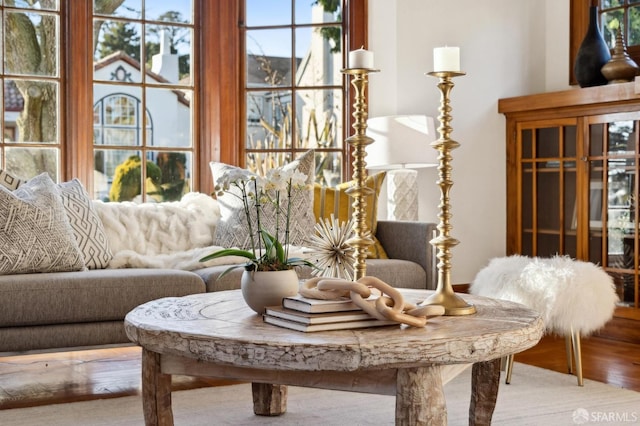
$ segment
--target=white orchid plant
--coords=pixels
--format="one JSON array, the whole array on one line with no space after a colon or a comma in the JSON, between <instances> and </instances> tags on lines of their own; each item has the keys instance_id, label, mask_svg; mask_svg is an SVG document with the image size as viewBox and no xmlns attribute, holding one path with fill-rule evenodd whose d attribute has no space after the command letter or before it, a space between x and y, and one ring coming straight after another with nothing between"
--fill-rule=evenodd
<instances>
[{"instance_id":1,"label":"white orchid plant","mask_svg":"<svg viewBox=\"0 0 640 426\"><path fill-rule=\"evenodd\" d=\"M216 183L215 190L217 195L221 196L226 193L240 198L243 204L249 234L250 250L231 248L217 251L202 258L201 262L226 256L241 256L249 260L246 264L233 266L226 270L221 276L226 274L235 268L242 267L249 271L274 271L287 270L304 265L315 267L314 264L302 258L288 258L292 198L295 194L294 190L306 188L307 176L296 169L288 169L280 167L269 170L264 178L245 170L236 169L225 172ZM275 208L275 230L270 234L261 224L262 207L271 203Z\"/></svg>"}]
</instances>

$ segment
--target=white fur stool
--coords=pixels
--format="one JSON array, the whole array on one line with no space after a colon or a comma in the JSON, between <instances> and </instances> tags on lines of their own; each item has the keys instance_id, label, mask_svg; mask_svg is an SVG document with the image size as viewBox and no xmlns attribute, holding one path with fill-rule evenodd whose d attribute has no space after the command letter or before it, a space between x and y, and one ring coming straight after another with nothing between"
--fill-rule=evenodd
<instances>
[{"instance_id":1,"label":"white fur stool","mask_svg":"<svg viewBox=\"0 0 640 426\"><path fill-rule=\"evenodd\" d=\"M492 259L489 264L477 274L470 288L472 294L508 300L522 304L540 313L545 324L546 332L565 336L569 374L573 372L572 351L573 351L578 385L583 386L580 336L587 336L602 327L612 318L617 298L612 278L603 270L592 263L572 259L566 256L558 256L551 258L540 258L515 255L506 257ZM506 383L510 383L513 364L513 354L507 357Z\"/></svg>"}]
</instances>

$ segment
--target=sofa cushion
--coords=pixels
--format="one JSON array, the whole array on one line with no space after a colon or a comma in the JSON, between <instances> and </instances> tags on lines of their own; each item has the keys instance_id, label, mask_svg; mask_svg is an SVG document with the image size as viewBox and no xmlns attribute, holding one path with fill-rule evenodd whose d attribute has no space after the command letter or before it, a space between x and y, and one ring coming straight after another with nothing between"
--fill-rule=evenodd
<instances>
[{"instance_id":1,"label":"sofa cushion","mask_svg":"<svg viewBox=\"0 0 640 426\"><path fill-rule=\"evenodd\" d=\"M122 321L127 313L140 304L163 297L181 296L205 291L205 284L196 274L185 271L165 269L106 269L40 274L23 274L7 276L0 276L0 327L23 326L110 321Z\"/></svg>"},{"instance_id":2,"label":"sofa cushion","mask_svg":"<svg viewBox=\"0 0 640 426\"><path fill-rule=\"evenodd\" d=\"M366 275L376 277L394 287L401 288L406 288L425 289L427 281L427 276L425 270L417 263L410 261L398 259L367 259L366 264ZM418 301L411 301L410 302L415 303Z\"/></svg>"},{"instance_id":3,"label":"sofa cushion","mask_svg":"<svg viewBox=\"0 0 640 426\"><path fill-rule=\"evenodd\" d=\"M246 217L240 191L237 187L232 186L228 191L218 197L221 213L221 218L216 230L215 241L216 245L228 248L236 247L248 250L251 246ZM303 246L307 237L312 233L315 222L313 207L313 189L299 189L292 194L292 212L290 218L290 227L289 244ZM284 166L285 169L296 169L307 176L306 184L311 188L315 179L315 152L311 149L292 162ZM268 203L263 205L261 217L261 224L270 234L275 234L276 222L275 208L272 204ZM223 174L234 171L242 171L239 167L211 161L210 165L215 185Z\"/></svg>"},{"instance_id":4,"label":"sofa cushion","mask_svg":"<svg viewBox=\"0 0 640 426\"><path fill-rule=\"evenodd\" d=\"M92 269L99 269L106 268L113 255L110 249L108 239L102 222L97 213L90 197L78 179L74 179L68 182L63 182L58 185L65 210L79 248L82 253L86 268Z\"/></svg>"},{"instance_id":5,"label":"sofa cushion","mask_svg":"<svg viewBox=\"0 0 640 426\"><path fill-rule=\"evenodd\" d=\"M25 351L55 349L70 350L78 350L78 347L86 347L98 345L130 344L130 340L125 333L123 320L113 321L81 323L10 327L0 328L0 356L4 353L12 353Z\"/></svg>"},{"instance_id":6,"label":"sofa cushion","mask_svg":"<svg viewBox=\"0 0 640 426\"><path fill-rule=\"evenodd\" d=\"M2 229L0 236L0 274L15 274L35 272L47 272L80 270L85 267L82 255L78 248L72 229L67 218L61 197L57 187L47 174L43 173L22 184L13 192L0 185L0 225Z\"/></svg>"},{"instance_id":7,"label":"sofa cushion","mask_svg":"<svg viewBox=\"0 0 640 426\"><path fill-rule=\"evenodd\" d=\"M355 181L350 181L339 185L335 188L326 187L316 184L314 190L314 213L317 220L329 219L332 213L340 222L346 222L352 217L353 211L352 206L354 199L348 195L347 191L355 185ZM377 229L377 214L379 193L387 172L381 172L374 175L368 176L364 185L373 191L371 195L366 198L366 204L365 221L373 237L374 245L369 247L368 258L374 258L385 259L388 257L382 245L375 236Z\"/></svg>"}]
</instances>

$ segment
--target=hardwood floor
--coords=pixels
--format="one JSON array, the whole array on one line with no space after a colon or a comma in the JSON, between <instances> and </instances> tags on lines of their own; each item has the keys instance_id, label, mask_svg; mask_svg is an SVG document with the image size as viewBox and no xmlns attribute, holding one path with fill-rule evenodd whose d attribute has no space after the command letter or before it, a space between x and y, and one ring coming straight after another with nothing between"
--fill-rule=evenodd
<instances>
[{"instance_id":1,"label":"hardwood floor","mask_svg":"<svg viewBox=\"0 0 640 426\"><path fill-rule=\"evenodd\" d=\"M141 394L141 348L132 346L54 353L31 354L5 357L0 357L0 409L16 408L95 399L111 398ZM173 376L173 390L179 390L236 383L228 380L205 379L182 376Z\"/></svg>"},{"instance_id":2,"label":"hardwood floor","mask_svg":"<svg viewBox=\"0 0 640 426\"><path fill-rule=\"evenodd\" d=\"M56 353L36 354L0 357L0 409L5 409L141 394L140 366L141 350L136 347L119 347L115 348ZM582 341L584 377L640 392L640 345L593 337ZM564 339L545 336L537 346L516 356L517 361L561 372L567 372ZM174 390L223 385L234 383L229 381L201 379L181 376L175 376L173 382Z\"/></svg>"},{"instance_id":3,"label":"hardwood floor","mask_svg":"<svg viewBox=\"0 0 640 426\"><path fill-rule=\"evenodd\" d=\"M599 337L583 338L581 343L582 351L583 374L584 378L589 379L640 392L640 345ZM514 356L516 361L560 372L568 372L567 366L564 337L545 336L537 346Z\"/></svg>"}]
</instances>

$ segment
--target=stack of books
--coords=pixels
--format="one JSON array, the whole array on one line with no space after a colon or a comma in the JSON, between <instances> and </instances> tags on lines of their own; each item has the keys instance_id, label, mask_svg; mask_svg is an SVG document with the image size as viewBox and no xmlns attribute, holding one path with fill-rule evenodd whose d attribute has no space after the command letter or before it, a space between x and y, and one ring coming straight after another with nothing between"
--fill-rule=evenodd
<instances>
[{"instance_id":1,"label":"stack of books","mask_svg":"<svg viewBox=\"0 0 640 426\"><path fill-rule=\"evenodd\" d=\"M324 300L307 298L299 295L284 298L281 306L273 306L267 307L263 316L265 322L271 324L290 329L306 332L362 328L389 325L397 325L397 322L389 320L378 320L364 311L348 298L343 298L332 300Z\"/></svg>"}]
</instances>

